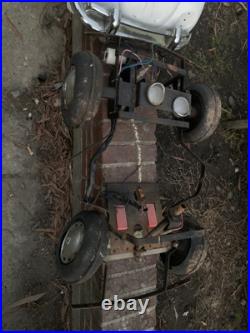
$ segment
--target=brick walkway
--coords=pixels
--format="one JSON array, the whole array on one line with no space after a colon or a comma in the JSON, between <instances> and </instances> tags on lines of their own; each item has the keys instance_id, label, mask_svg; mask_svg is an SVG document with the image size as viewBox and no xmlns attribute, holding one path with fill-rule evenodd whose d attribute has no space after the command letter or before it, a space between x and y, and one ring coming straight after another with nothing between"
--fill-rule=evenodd
<instances>
[{"instance_id":1,"label":"brick walkway","mask_svg":"<svg viewBox=\"0 0 250 333\"><path fill-rule=\"evenodd\" d=\"M155 125L142 123L132 120L122 120L118 119L115 133L111 143L98 162L97 167L96 179L97 185L120 182L139 182L156 183L156 150ZM156 262L159 255L151 255L144 257L111 261L107 263L107 277L105 291L105 297L112 299L114 294L125 297L133 296L155 290L157 281L156 274ZM146 313L141 315L133 311L101 311L100 309L86 310L73 309L72 314L72 330L91 330L95 329L116 330L120 329L127 330L147 330L154 329L156 322L155 307L157 302L153 296L150 300ZM76 208L84 189L87 172L88 162L96 147L86 150L91 144L100 142L109 132L110 121L107 117L107 102L103 101L94 120L79 133L79 129L73 134L80 137L75 145L75 153L82 151L82 165L79 164L79 155L73 163L73 191L78 187L78 193L73 193L74 204ZM101 267L93 278L85 283L72 286L72 303L76 304L100 301L103 281L103 272ZM95 42L85 35L84 46L93 51ZM154 111L137 109L136 113L143 112L145 116L156 117ZM109 74L109 69L105 67L104 80ZM79 188L79 178L82 178L82 184ZM81 177L79 177L79 169L82 170Z\"/></svg>"}]
</instances>

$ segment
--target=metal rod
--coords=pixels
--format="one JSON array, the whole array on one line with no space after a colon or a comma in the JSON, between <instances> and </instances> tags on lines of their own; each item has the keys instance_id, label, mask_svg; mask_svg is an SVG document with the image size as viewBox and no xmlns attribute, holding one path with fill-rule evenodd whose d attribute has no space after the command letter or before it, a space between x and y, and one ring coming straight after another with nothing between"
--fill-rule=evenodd
<instances>
[{"instance_id":1,"label":"metal rod","mask_svg":"<svg viewBox=\"0 0 250 333\"><path fill-rule=\"evenodd\" d=\"M170 290L183 283L183 284L189 281L186 279L181 281L177 284L175 283L169 286L167 285L168 279L168 272L170 265L170 260L171 256L175 251L177 249L171 249L167 254L166 263L165 261L164 270L164 283L162 287L162 288L150 291L150 292L143 294L134 296L130 296L122 300L126 301L125 302L132 298L136 300L141 299L149 298L154 296L158 296L165 293L169 290ZM72 308L75 309L82 309L89 310L97 308L100 308L102 304L102 299L101 301L93 303L81 304L72 304ZM114 303L114 301L111 301L112 306Z\"/></svg>"},{"instance_id":2,"label":"metal rod","mask_svg":"<svg viewBox=\"0 0 250 333\"><path fill-rule=\"evenodd\" d=\"M153 236L142 238L136 238L128 234L126 236L128 240L136 246L141 246L147 244L154 244L158 243L158 244L171 241L176 241L200 237L204 235L204 231L203 229L197 230L199 229L195 230L189 231L184 231L176 233L167 234L165 235Z\"/></svg>"},{"instance_id":3,"label":"metal rod","mask_svg":"<svg viewBox=\"0 0 250 333\"><path fill-rule=\"evenodd\" d=\"M176 120L172 119L168 119L158 118L156 120L149 117L148 117L137 115L133 113L132 114L124 111L120 111L119 114L120 118L127 119L133 119L137 121L148 123L163 125L167 126L171 126L176 127L189 129L189 122L185 121Z\"/></svg>"}]
</instances>

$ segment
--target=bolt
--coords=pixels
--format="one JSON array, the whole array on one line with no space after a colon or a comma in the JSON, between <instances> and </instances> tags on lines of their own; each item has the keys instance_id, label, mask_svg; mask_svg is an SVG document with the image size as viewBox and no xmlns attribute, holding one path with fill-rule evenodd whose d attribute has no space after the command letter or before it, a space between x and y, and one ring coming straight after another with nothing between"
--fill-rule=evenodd
<instances>
[{"instance_id":1,"label":"bolt","mask_svg":"<svg viewBox=\"0 0 250 333\"><path fill-rule=\"evenodd\" d=\"M137 238L143 238L143 230L138 230L134 232L134 237Z\"/></svg>"},{"instance_id":2,"label":"bolt","mask_svg":"<svg viewBox=\"0 0 250 333\"><path fill-rule=\"evenodd\" d=\"M173 240L172 245L174 248L178 248L179 244L179 242L178 241L174 241Z\"/></svg>"},{"instance_id":3,"label":"bolt","mask_svg":"<svg viewBox=\"0 0 250 333\"><path fill-rule=\"evenodd\" d=\"M235 168L235 173L239 173L240 171L240 169L237 165Z\"/></svg>"}]
</instances>

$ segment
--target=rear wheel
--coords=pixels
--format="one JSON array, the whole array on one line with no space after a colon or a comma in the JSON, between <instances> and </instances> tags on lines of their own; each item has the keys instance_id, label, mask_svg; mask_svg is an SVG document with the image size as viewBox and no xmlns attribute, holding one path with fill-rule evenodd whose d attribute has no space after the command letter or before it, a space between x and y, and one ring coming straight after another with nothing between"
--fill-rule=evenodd
<instances>
[{"instance_id":1,"label":"rear wheel","mask_svg":"<svg viewBox=\"0 0 250 333\"><path fill-rule=\"evenodd\" d=\"M205 260L207 253L207 243L206 239L204 235L198 237L186 239L178 241L178 246L172 254L170 258L170 269L174 274L179 275L189 275L194 273L201 267ZM200 229L199 225L193 221L189 216L185 216L184 221L184 226L183 230L186 231ZM167 257L166 254L161 255L161 259L164 264Z\"/></svg>"},{"instance_id":2,"label":"rear wheel","mask_svg":"<svg viewBox=\"0 0 250 333\"><path fill-rule=\"evenodd\" d=\"M59 273L64 280L71 283L80 282L84 282L93 276L102 263L107 251L108 237L108 228L106 218L98 213L93 211L82 211L81 213L77 214L65 228L60 238L56 251L56 260Z\"/></svg>"},{"instance_id":3,"label":"rear wheel","mask_svg":"<svg viewBox=\"0 0 250 333\"><path fill-rule=\"evenodd\" d=\"M207 139L212 135L218 126L221 116L221 102L220 98L218 94L214 89L209 87L204 84L192 84L189 89L191 94L191 106L192 108L190 122L190 129L183 132L183 141L190 143L197 143Z\"/></svg>"}]
</instances>

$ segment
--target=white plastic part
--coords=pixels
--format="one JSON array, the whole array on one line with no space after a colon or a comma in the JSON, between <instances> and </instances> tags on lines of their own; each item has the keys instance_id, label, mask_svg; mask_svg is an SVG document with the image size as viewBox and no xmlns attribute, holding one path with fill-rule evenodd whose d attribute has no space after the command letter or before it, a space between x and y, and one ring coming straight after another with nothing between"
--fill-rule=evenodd
<instances>
[{"instance_id":1,"label":"white plastic part","mask_svg":"<svg viewBox=\"0 0 250 333\"><path fill-rule=\"evenodd\" d=\"M116 50L112 48L107 48L104 53L104 61L107 65L108 64L114 65L116 60Z\"/></svg>"},{"instance_id":2,"label":"white plastic part","mask_svg":"<svg viewBox=\"0 0 250 333\"><path fill-rule=\"evenodd\" d=\"M166 35L168 30L175 31L180 28L183 32L188 33L192 30L198 21L204 7L205 2L97 2L99 3L91 2L91 7L96 9L97 11L106 15L109 13L119 13L119 18L120 22L135 27L148 31ZM82 2L74 2L76 8L79 12L84 20L87 14L86 9L86 3ZM97 25L93 23L92 28L98 30Z\"/></svg>"},{"instance_id":3,"label":"white plastic part","mask_svg":"<svg viewBox=\"0 0 250 333\"><path fill-rule=\"evenodd\" d=\"M173 103L173 108L174 114L178 117L185 117L190 116L191 110L190 111L190 106L188 101L185 97L181 96L180 96L176 98Z\"/></svg>"},{"instance_id":4,"label":"white plastic part","mask_svg":"<svg viewBox=\"0 0 250 333\"><path fill-rule=\"evenodd\" d=\"M149 86L147 92L147 96L148 100L152 105L157 106L161 105L163 103L165 95L165 87L162 83L158 82L155 82Z\"/></svg>"},{"instance_id":5,"label":"white plastic part","mask_svg":"<svg viewBox=\"0 0 250 333\"><path fill-rule=\"evenodd\" d=\"M103 60L106 64L115 65L116 61L116 50L112 48L107 48L104 53L104 58ZM119 57L119 62L125 63L126 59L126 57L122 56Z\"/></svg>"}]
</instances>

